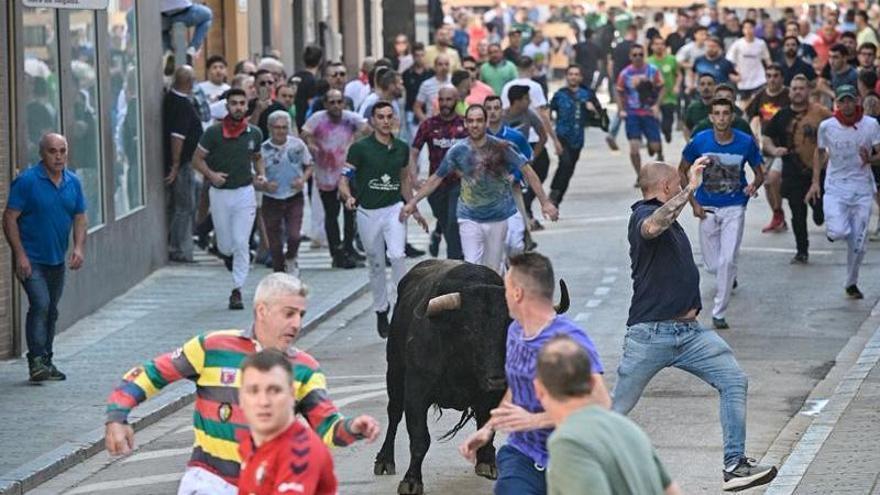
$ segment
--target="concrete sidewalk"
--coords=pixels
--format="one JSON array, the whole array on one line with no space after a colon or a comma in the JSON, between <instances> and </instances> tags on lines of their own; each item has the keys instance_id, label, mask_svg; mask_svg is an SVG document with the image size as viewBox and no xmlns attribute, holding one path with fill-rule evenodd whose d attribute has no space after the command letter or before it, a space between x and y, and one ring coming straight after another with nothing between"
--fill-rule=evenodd
<instances>
[{"instance_id":1,"label":"concrete sidewalk","mask_svg":"<svg viewBox=\"0 0 880 495\"><path fill-rule=\"evenodd\" d=\"M67 381L30 384L27 380L27 365L24 359L0 362L0 494L21 493L103 449L104 408L107 396L128 369L162 352L173 350L198 333L218 329L240 328L250 325L252 320L251 300L256 283L271 271L258 265L253 268L243 291L246 310L233 312L226 308L231 282L230 275L216 258L202 256L199 263L192 265L173 265L159 270L135 287L59 335L55 342L55 362L67 375ZM366 269L345 270L313 269L306 266L300 275L310 288L309 307L306 319L306 332L365 290L368 279ZM191 402L194 386L187 381L168 386L155 398L133 412L132 422L139 430ZM329 262L314 264L329 267Z\"/></svg>"}]
</instances>

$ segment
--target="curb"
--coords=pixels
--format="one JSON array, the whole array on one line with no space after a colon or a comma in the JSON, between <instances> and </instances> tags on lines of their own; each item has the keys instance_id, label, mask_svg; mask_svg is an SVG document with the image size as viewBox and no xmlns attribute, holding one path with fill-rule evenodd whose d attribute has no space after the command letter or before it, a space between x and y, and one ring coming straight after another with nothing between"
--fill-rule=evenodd
<instances>
[{"instance_id":1,"label":"curb","mask_svg":"<svg viewBox=\"0 0 880 495\"><path fill-rule=\"evenodd\" d=\"M761 462L766 463L782 460L778 475L767 488L766 495L789 495L794 493L822 446L853 399L867 376L880 360L880 302L879 300L857 333L853 335L837 356L835 364L807 397L804 405L824 400L825 404L819 413L810 418L801 415L802 409L790 420L770 447ZM781 450L788 450L787 455L782 454Z\"/></svg>"},{"instance_id":2,"label":"curb","mask_svg":"<svg viewBox=\"0 0 880 495\"><path fill-rule=\"evenodd\" d=\"M59 447L9 472L0 474L0 495L21 495L103 450L104 450L104 427L99 427L63 444ZM130 423L136 432L154 424L190 404L194 401L195 391L194 385L189 382L182 382L171 386L158 396L143 404L132 414ZM355 286L351 292L335 304L318 314L304 325L299 338L303 337L340 311L367 291L369 283L365 283Z\"/></svg>"}]
</instances>

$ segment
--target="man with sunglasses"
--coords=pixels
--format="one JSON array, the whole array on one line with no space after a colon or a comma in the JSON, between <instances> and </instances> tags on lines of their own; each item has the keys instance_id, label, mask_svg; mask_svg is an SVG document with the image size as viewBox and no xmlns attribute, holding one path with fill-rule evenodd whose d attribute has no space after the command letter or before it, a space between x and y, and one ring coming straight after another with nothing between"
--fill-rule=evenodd
<instances>
[{"instance_id":1,"label":"man with sunglasses","mask_svg":"<svg viewBox=\"0 0 880 495\"><path fill-rule=\"evenodd\" d=\"M486 97L496 94L494 89L484 82L479 80L480 67L476 59L470 56L465 56L462 61L462 67L464 71L467 71L470 77L471 85L470 91L465 101L466 105L477 104L482 104Z\"/></svg>"},{"instance_id":2,"label":"man with sunglasses","mask_svg":"<svg viewBox=\"0 0 880 495\"><path fill-rule=\"evenodd\" d=\"M642 135L647 139L649 155L655 155L658 161L663 161L661 144L659 119L660 111L659 103L663 100L665 89L662 75L656 67L645 62L645 48L639 44L633 44L630 49L630 64L621 71L617 79L615 96L621 119L625 121L626 134L630 145L629 157L637 177L641 167L640 147Z\"/></svg>"}]
</instances>

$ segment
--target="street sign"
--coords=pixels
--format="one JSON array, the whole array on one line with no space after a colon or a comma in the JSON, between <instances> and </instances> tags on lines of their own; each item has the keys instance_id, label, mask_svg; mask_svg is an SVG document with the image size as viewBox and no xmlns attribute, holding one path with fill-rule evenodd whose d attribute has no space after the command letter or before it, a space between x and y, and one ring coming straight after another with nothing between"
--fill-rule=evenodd
<instances>
[{"instance_id":1,"label":"street sign","mask_svg":"<svg viewBox=\"0 0 880 495\"><path fill-rule=\"evenodd\" d=\"M25 6L37 8L75 9L105 10L108 8L109 0L22 0Z\"/></svg>"}]
</instances>

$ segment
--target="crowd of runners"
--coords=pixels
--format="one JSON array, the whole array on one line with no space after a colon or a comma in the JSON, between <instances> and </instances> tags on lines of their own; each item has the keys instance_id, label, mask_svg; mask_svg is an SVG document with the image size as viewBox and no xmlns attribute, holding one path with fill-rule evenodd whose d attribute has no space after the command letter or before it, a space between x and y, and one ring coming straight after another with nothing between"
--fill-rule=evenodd
<instances>
[{"instance_id":1,"label":"crowd of runners","mask_svg":"<svg viewBox=\"0 0 880 495\"><path fill-rule=\"evenodd\" d=\"M380 424L370 416L343 417L331 401L317 360L294 346L306 307L307 287L298 279L298 245L307 238L315 249L328 248L334 269L368 268L378 334L387 337L394 290L406 271L405 258L425 255L407 243L408 217L430 233L429 254L484 265L503 275L512 319L507 352L517 351L517 365L508 366L509 392L487 425L464 442L460 450L467 459L497 431L510 432L509 450L499 452L497 493L679 493L641 430L608 410L628 414L658 370L672 366L693 373L720 391L724 449L723 489L738 490L771 482L777 471L745 456L746 377L725 341L696 322L701 309L699 278L689 239L676 219L688 205L699 222L699 242L706 271L715 277L712 325L726 330L748 202L763 190L773 213L763 233L793 231L796 251L792 264L809 264L808 211L830 241L846 243L848 269L840 276L841 296L860 299L859 269L870 240L880 236L869 224L880 178L880 116L877 5L822 6L769 12L700 6L648 15L599 3L596 7L544 8L449 9L426 46L399 35L385 58L366 58L351 79L342 63L327 60L317 45L304 49L305 69L289 75L277 58L237 62L230 77L223 57L207 58L206 81L197 82L193 68L183 64L170 73L165 105L166 169L171 201L169 255L174 262L192 263L195 244L219 255L232 273L229 309L244 309L242 289L254 260L280 271L261 280L254 297L254 324L250 329L207 333L129 372L109 400L105 443L110 453L127 453L135 446L127 413L171 382L185 378L196 382L195 448L179 493L334 493L337 489L330 456L323 445L342 446L378 436ZM601 359L583 329L552 311L554 277L550 260L538 254L530 233L557 219L577 165L590 166L584 130L599 127L613 151L623 126L641 200L634 204L628 233L634 292L615 390L606 392ZM52 362L52 341L70 228L77 227L70 269L81 266L86 204L75 176L65 172L67 140L52 133L40 140L40 162L13 181L3 225L31 303L27 335L31 381L66 379ZM57 188L67 196L55 208L42 208ZM570 27L571 36L543 32L551 23ZM678 131L685 140L680 156L669 151ZM426 198L435 219L429 224L418 208ZM292 410L302 415L312 430L295 421ZM46 233L47 221L60 228ZM570 63L550 63L563 55Z\"/></svg>"}]
</instances>

